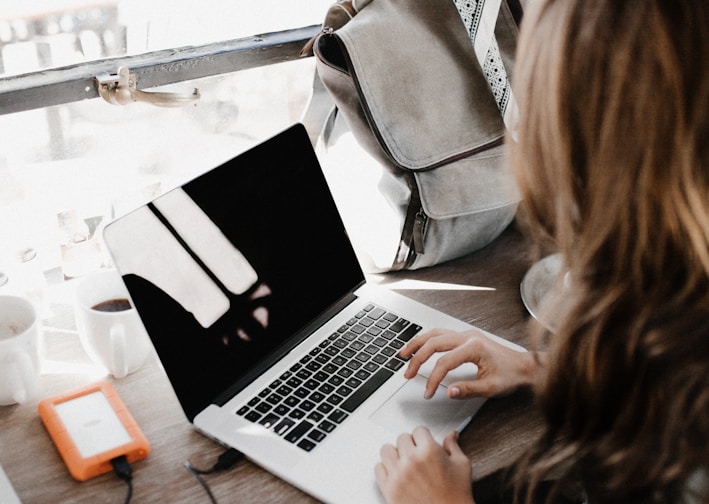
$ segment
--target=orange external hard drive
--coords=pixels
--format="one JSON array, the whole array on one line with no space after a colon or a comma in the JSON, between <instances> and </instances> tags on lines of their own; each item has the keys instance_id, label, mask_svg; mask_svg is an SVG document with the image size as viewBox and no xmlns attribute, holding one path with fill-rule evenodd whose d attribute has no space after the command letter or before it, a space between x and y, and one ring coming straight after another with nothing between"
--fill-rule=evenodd
<instances>
[{"instance_id":1,"label":"orange external hard drive","mask_svg":"<svg viewBox=\"0 0 709 504\"><path fill-rule=\"evenodd\" d=\"M129 463L148 457L150 450L149 443L110 382L103 381L43 399L38 406L39 415L72 476L77 480L82 481L113 470L112 459L125 455Z\"/></svg>"}]
</instances>

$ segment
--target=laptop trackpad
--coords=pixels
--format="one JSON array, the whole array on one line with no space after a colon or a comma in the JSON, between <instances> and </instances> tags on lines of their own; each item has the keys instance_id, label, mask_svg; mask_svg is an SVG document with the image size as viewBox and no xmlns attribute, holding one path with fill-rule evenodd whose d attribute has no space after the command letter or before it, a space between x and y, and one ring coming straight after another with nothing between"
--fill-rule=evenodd
<instances>
[{"instance_id":1,"label":"laptop trackpad","mask_svg":"<svg viewBox=\"0 0 709 504\"><path fill-rule=\"evenodd\" d=\"M440 385L432 398L427 400L423 398L426 379L418 374L402 386L371 415L371 420L397 434L411 432L415 427L423 425L428 427L438 441L442 441L443 437L450 432L463 427L463 422L467 422L484 402L484 398L476 398L464 400L456 400L446 397L446 387Z\"/></svg>"}]
</instances>

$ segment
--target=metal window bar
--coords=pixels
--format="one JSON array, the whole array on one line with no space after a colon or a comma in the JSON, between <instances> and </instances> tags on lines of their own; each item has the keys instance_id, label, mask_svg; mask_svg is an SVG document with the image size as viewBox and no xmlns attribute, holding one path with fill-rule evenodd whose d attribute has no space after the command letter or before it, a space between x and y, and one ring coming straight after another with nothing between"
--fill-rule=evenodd
<instances>
[{"instance_id":1,"label":"metal window bar","mask_svg":"<svg viewBox=\"0 0 709 504\"><path fill-rule=\"evenodd\" d=\"M301 47L322 29L319 24L295 29L269 33L245 38L202 45L157 51L139 55L105 59L0 79L0 115L63 104L100 97L94 80L97 75L116 72L119 67L129 68L135 75L141 89L149 88L298 59Z\"/></svg>"}]
</instances>

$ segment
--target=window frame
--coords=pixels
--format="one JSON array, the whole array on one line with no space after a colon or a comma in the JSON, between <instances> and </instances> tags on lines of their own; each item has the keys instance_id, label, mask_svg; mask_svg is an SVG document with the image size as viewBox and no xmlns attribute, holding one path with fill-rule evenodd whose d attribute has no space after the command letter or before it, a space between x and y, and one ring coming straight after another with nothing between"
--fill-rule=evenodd
<instances>
[{"instance_id":1,"label":"window frame","mask_svg":"<svg viewBox=\"0 0 709 504\"><path fill-rule=\"evenodd\" d=\"M99 97L95 76L106 74L115 74L120 67L125 67L135 74L138 89L145 89L278 63L301 59L300 50L309 40L321 31L321 24L207 44L155 51L137 55L104 59L29 73L0 79L0 115L54 106Z\"/></svg>"}]
</instances>

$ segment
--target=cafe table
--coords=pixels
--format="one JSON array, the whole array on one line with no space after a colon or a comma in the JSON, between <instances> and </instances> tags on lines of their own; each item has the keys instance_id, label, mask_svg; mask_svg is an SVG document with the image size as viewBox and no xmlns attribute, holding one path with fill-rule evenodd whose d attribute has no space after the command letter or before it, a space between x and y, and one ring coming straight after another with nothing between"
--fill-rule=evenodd
<instances>
[{"instance_id":1,"label":"cafe table","mask_svg":"<svg viewBox=\"0 0 709 504\"><path fill-rule=\"evenodd\" d=\"M81 347L73 317L71 301L75 280L52 279L52 272L48 272L50 313L43 321L44 344L39 396L24 405L0 406L0 462L22 503L123 503L127 490L125 483L110 473L82 482L75 481L68 472L37 414L37 403L41 398L100 380L111 381L151 444L151 454L146 458L133 464L133 503L210 503L206 492L184 466L186 461L199 468L210 468L225 448L195 431L184 415L156 356L152 354L140 369L121 379L113 379L91 361ZM532 261L524 238L514 224L490 245L465 257L423 270L372 275L370 280L527 348L531 345L527 335L528 314L520 296L520 284ZM530 391L520 391L509 396L488 400L461 435L459 442L472 461L476 497L481 503L497 491L500 476L541 433L542 423L535 411ZM218 503L310 503L316 500L247 460L242 460L228 470L203 476Z\"/></svg>"}]
</instances>

